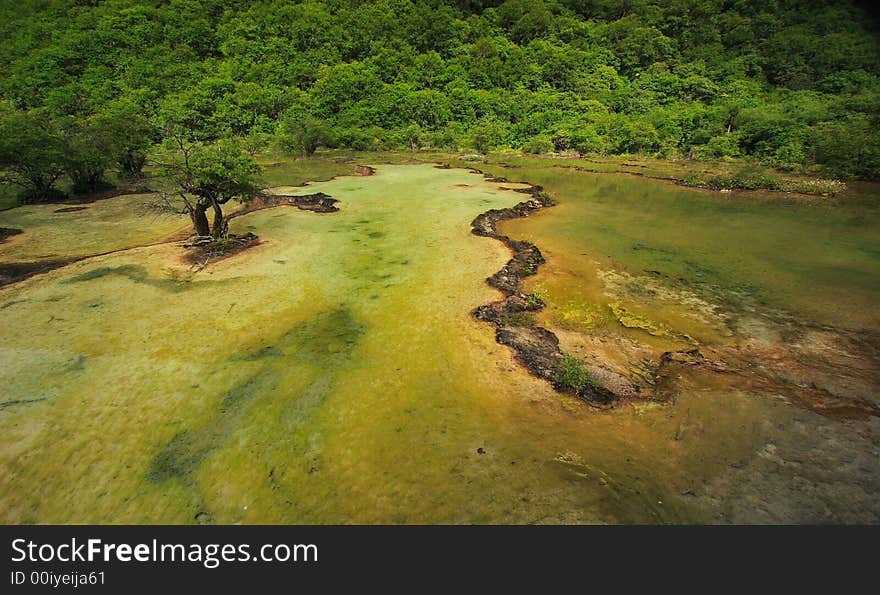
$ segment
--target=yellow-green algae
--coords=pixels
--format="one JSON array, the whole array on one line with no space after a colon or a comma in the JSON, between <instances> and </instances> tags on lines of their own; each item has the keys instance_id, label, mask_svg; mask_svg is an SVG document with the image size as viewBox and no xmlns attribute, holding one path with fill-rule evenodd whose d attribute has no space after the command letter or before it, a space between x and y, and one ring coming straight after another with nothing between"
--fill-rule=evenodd
<instances>
[{"instance_id":1,"label":"yellow-green algae","mask_svg":"<svg viewBox=\"0 0 880 595\"><path fill-rule=\"evenodd\" d=\"M190 220L184 215L170 214L152 207L160 200L154 194L129 194L72 207L83 210L57 212L72 205L54 204L27 205L0 212L0 225L8 228L21 229L24 233L13 236L0 245L0 263L51 261L100 254L144 244L157 242L187 230Z\"/></svg>"},{"instance_id":2,"label":"yellow-green algae","mask_svg":"<svg viewBox=\"0 0 880 595\"><path fill-rule=\"evenodd\" d=\"M593 260L592 271L621 268L638 277L629 289L635 298L643 277L661 280L669 288L696 288L737 307L782 308L811 321L853 329L880 329L880 315L875 307L880 297L880 186L854 183L843 196L833 199L768 192L723 193L685 188L671 183L618 174L604 175L554 167L524 160L517 169L506 169L496 164L480 166L492 173L544 185L561 204L526 221L509 221L504 224L505 233L535 241L547 253L566 259L559 267L567 267L571 261Z\"/></svg>"},{"instance_id":3,"label":"yellow-green algae","mask_svg":"<svg viewBox=\"0 0 880 595\"><path fill-rule=\"evenodd\" d=\"M837 462L845 459L869 473L877 464L864 457L862 445L836 423L789 405L682 377L674 407L625 406L610 412L596 412L527 375L494 340L492 329L468 316L471 309L499 295L482 282L509 258L501 243L469 234L469 222L482 210L513 205L523 197L464 171L418 166L377 166L377 176L340 178L305 188L278 188L285 193L324 191L340 200L340 213L315 214L282 207L234 219L232 232L256 231L263 243L195 274L180 262L180 247L168 243L85 260L0 290L0 359L5 408L0 409L0 517L5 522L439 523L778 521L876 521L877 508L870 481L855 481ZM795 476L818 487L811 491L785 481L795 473L783 465L786 457L800 460ZM843 484L845 489L823 493L824 486Z\"/></svg>"}]
</instances>

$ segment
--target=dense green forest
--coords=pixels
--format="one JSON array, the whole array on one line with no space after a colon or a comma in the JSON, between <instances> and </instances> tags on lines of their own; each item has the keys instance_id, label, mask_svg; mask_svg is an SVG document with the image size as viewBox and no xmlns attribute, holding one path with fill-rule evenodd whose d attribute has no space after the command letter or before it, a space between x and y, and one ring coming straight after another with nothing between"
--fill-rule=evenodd
<instances>
[{"instance_id":1,"label":"dense green forest","mask_svg":"<svg viewBox=\"0 0 880 595\"><path fill-rule=\"evenodd\" d=\"M7 180L24 188L24 199L39 200L54 197L61 185L81 194L101 187L108 170L136 176L158 146L233 146L252 155L270 146L308 155L323 146L361 150L420 149L484 152L511 149L532 153L639 154L700 159L743 157L776 167L830 176L871 178L880 176L880 55L876 21L858 4L834 1L735 0L515 0L482 2L471 0L330 0L299 3L285 0L24 0L3 2L0 12L0 159Z\"/></svg>"}]
</instances>

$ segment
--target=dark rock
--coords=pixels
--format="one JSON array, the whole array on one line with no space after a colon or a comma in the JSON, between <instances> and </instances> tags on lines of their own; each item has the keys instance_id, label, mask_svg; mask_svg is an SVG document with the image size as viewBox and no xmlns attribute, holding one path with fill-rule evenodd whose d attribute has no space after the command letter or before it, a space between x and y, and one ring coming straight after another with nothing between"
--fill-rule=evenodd
<instances>
[{"instance_id":1,"label":"dark rock","mask_svg":"<svg viewBox=\"0 0 880 595\"><path fill-rule=\"evenodd\" d=\"M517 313L539 310L546 306L538 296L526 297L521 290L522 278L535 274L545 260L538 247L528 241L512 239L498 233L496 225L499 221L528 216L544 207L551 206L552 202L539 185L514 190L531 195L531 199L506 209L492 209L477 216L472 222L472 233L485 237L492 237L504 243L513 252L513 257L497 272L487 279L487 283L505 293L505 297L497 302L482 305L474 310L473 317L496 325L496 342L514 348L516 359L534 375L552 383L556 390L566 390L557 380L562 372L562 362L565 356L561 350L557 336L547 329L533 325L527 326L515 326L509 323ZM621 397L603 386L586 385L577 391L576 395L599 407L609 407ZM495 178L476 169L471 169L475 173L481 174L493 181L507 182L502 178Z\"/></svg>"},{"instance_id":2,"label":"dark rock","mask_svg":"<svg viewBox=\"0 0 880 595\"><path fill-rule=\"evenodd\" d=\"M559 348L559 341L555 334L542 327L521 327L506 326L496 329L496 340L501 344L509 346L515 350L517 359L536 376L552 381L559 373L561 369L561 362L564 356Z\"/></svg>"},{"instance_id":3,"label":"dark rock","mask_svg":"<svg viewBox=\"0 0 880 595\"><path fill-rule=\"evenodd\" d=\"M204 511L199 511L194 517L195 522L201 525L211 524L213 523L213 519L212 515L208 512Z\"/></svg>"}]
</instances>

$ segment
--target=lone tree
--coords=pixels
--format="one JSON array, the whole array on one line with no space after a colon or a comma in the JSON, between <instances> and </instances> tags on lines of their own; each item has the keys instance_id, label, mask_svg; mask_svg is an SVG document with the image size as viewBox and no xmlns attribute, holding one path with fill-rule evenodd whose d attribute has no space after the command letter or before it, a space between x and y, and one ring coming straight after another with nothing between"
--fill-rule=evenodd
<instances>
[{"instance_id":1,"label":"lone tree","mask_svg":"<svg viewBox=\"0 0 880 595\"><path fill-rule=\"evenodd\" d=\"M256 179L262 168L236 139L226 139L212 143L188 142L182 137L178 136L170 139L172 151L164 163L160 163L169 179L173 182L175 189L166 199L176 198L182 202L183 209L191 218L195 233L200 236L209 236L216 240L227 236L228 221L223 212L223 205L233 200L244 202L252 200L260 188ZM213 222L209 223L207 212L210 208L213 212Z\"/></svg>"}]
</instances>

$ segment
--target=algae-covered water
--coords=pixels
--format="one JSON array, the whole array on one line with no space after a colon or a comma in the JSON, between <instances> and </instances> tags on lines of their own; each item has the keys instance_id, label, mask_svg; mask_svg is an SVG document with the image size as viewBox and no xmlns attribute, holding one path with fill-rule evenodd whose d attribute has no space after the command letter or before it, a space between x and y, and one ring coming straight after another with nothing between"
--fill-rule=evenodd
<instances>
[{"instance_id":1,"label":"algae-covered water","mask_svg":"<svg viewBox=\"0 0 880 595\"><path fill-rule=\"evenodd\" d=\"M162 240L186 228L186 218L154 208L160 200L148 194L129 194L102 201L73 206L55 204L27 205L0 212L1 227L23 230L23 233L13 236L0 245L0 265L7 263L53 261L105 253Z\"/></svg>"},{"instance_id":2,"label":"algae-covered water","mask_svg":"<svg viewBox=\"0 0 880 595\"><path fill-rule=\"evenodd\" d=\"M855 329L880 329L880 238L880 186L857 183L839 198L767 192L717 192L694 189L627 175L602 175L546 166L497 171L514 179L524 178L546 186L561 201L557 208L541 213L538 219L508 223L510 232L542 241L542 248L575 261L591 255L602 267L621 265L633 274L645 274L673 285L681 282L738 307L781 308L815 322Z\"/></svg>"},{"instance_id":3,"label":"algae-covered water","mask_svg":"<svg viewBox=\"0 0 880 595\"><path fill-rule=\"evenodd\" d=\"M285 194L324 192L338 199L340 212L320 214L279 207L235 218L230 231L258 233L260 245L200 270L184 263L178 243L152 245L96 256L0 289L0 520L10 523L377 523L876 522L879 514L876 421L824 417L784 397L681 371L672 403L633 402L600 412L528 375L506 347L495 344L493 328L470 317L471 309L500 296L483 281L510 258L502 243L470 234L470 221L481 211L513 205L523 199L511 183L491 183L468 171L421 165L377 165L376 175L274 189ZM697 286L680 287L657 262L654 293L641 302L621 279L644 274L612 249L620 233L611 223L595 244L596 213L616 211L601 201L619 197L620 220L632 221L645 199L626 185L602 186L610 177L586 176L575 180L538 170L525 172L557 196L561 204L527 220L505 223L505 233L533 239L548 255L548 264L529 282L545 294L549 307L540 317L570 347L596 358L604 341L610 365L626 368L632 358L615 355L622 340L647 358L671 344L728 344L745 332ZM52 254L92 254L116 249L118 228L108 228L94 249L75 248L76 225L55 223ZM866 292L837 307L844 322L868 327L873 314L861 311L874 286L865 282ZM185 228L185 221L161 219L140 227L153 232L127 240L129 245L151 243ZM111 198L80 212L98 220L123 204ZM668 205L695 200L690 192L648 180L653 192L678 192ZM631 230L634 238L647 237L664 213ZM37 239L25 233L0 246L3 252ZM867 221L850 225L869 243L875 239ZM780 214L782 207L755 201L748 209ZM23 219L16 210L0 213L0 227ZM591 308L613 322L601 326L590 322ZM765 279L742 266L741 278ZM665 313L653 319L637 308ZM869 259L855 266L875 272ZM666 246L648 237L644 246Z\"/></svg>"}]
</instances>

